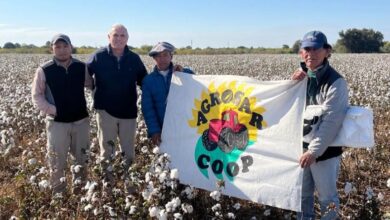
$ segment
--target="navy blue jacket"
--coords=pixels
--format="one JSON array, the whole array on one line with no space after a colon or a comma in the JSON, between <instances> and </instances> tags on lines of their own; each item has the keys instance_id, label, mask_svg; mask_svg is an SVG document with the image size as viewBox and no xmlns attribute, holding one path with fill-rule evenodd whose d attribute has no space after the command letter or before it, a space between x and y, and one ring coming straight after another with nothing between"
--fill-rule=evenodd
<instances>
[{"instance_id":1,"label":"navy blue jacket","mask_svg":"<svg viewBox=\"0 0 390 220\"><path fill-rule=\"evenodd\" d=\"M111 115L118 118L126 119L137 118L137 97L136 84L141 85L143 78L147 75L147 71L143 63L138 55L130 51L127 45L124 50L124 53L119 60L113 55L111 47L108 46L95 52L87 63L89 72L90 74L95 76L95 84L96 86L94 96L94 108L97 109L104 110Z\"/></svg>"},{"instance_id":2,"label":"navy blue jacket","mask_svg":"<svg viewBox=\"0 0 390 220\"><path fill-rule=\"evenodd\" d=\"M146 123L149 137L160 132L161 134L164 118L167 102L167 97L168 95L172 77L173 67L172 62L165 80L164 76L160 74L156 66L151 73L144 78L142 86L142 98L141 102L143 115ZM193 74L192 70L185 68L184 67L183 72Z\"/></svg>"}]
</instances>

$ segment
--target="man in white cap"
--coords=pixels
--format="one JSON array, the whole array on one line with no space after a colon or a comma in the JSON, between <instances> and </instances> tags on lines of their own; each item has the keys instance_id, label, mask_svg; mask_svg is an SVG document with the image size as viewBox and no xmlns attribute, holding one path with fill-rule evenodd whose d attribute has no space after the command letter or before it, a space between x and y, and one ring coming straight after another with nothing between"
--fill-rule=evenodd
<instances>
[{"instance_id":1,"label":"man in white cap","mask_svg":"<svg viewBox=\"0 0 390 220\"><path fill-rule=\"evenodd\" d=\"M172 75L174 71L178 71L193 74L193 71L187 68L184 68L179 65L173 65L172 60L175 47L169 43L165 42L160 42L151 49L149 55L155 60L156 64L152 72L143 80L142 89L142 111L147 126L148 134L154 144L159 145L161 142L161 135L167 101Z\"/></svg>"},{"instance_id":2,"label":"man in white cap","mask_svg":"<svg viewBox=\"0 0 390 220\"><path fill-rule=\"evenodd\" d=\"M47 154L50 170L50 182L54 194L64 192L66 189L65 176L64 172L67 166L67 156L69 151L74 160L73 183L78 182L81 187L79 180L84 181L86 177L86 166L88 158L89 144L89 131L90 127L84 91L84 87L92 88L93 82L87 71L85 63L71 57L72 49L71 41L68 36L63 34L56 34L51 41L51 48L54 58L37 68L32 87L32 102L46 115L47 141Z\"/></svg>"}]
</instances>

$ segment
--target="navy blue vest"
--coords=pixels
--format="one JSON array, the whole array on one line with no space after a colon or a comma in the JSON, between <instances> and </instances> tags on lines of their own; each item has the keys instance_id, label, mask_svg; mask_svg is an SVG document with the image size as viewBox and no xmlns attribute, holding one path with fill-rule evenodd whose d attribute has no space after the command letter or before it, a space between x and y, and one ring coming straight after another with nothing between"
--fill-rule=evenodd
<instances>
[{"instance_id":1,"label":"navy blue vest","mask_svg":"<svg viewBox=\"0 0 390 220\"><path fill-rule=\"evenodd\" d=\"M51 93L54 100L54 104L56 107L57 114L54 120L58 122L74 122L84 118L88 116L84 91L85 75L85 64L77 60L73 59L72 63L70 65L67 70L63 67L56 64L54 60L49 62L42 67L46 78L46 83L48 88Z\"/></svg>"}]
</instances>

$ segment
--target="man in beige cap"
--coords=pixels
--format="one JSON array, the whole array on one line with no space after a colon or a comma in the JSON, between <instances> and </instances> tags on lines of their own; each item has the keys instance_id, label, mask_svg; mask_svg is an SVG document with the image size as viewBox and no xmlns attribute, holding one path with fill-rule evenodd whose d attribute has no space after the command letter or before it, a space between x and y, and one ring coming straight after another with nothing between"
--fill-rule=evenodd
<instances>
[{"instance_id":1,"label":"man in beige cap","mask_svg":"<svg viewBox=\"0 0 390 220\"><path fill-rule=\"evenodd\" d=\"M152 72L143 80L142 91L142 110L147 127L148 135L154 144L159 145L161 141L161 135L168 95L173 72L177 71L194 74L192 70L183 67L179 65L173 65L172 61L175 48L173 45L167 42L159 42L150 50L149 55L155 60L156 64Z\"/></svg>"},{"instance_id":2,"label":"man in beige cap","mask_svg":"<svg viewBox=\"0 0 390 220\"><path fill-rule=\"evenodd\" d=\"M48 61L37 68L32 87L32 102L46 115L47 143L47 154L50 170L50 182L54 194L64 192L66 189L65 176L64 172L67 166L67 156L69 151L74 160L73 179L73 183L78 183L81 187L81 181L84 181L86 177L86 166L88 158L89 144L89 131L90 127L84 91L84 87L92 88L93 84L92 79L87 72L86 65L82 62L71 57L72 49L71 41L68 36L63 34L57 34L52 38L51 45L51 49L54 56L52 60Z\"/></svg>"}]
</instances>

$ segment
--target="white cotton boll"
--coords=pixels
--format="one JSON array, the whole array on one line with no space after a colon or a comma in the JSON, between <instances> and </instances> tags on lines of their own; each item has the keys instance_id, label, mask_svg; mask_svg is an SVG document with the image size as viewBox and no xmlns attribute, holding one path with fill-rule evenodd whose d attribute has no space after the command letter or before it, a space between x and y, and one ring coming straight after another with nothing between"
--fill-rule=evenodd
<instances>
[{"instance_id":1,"label":"white cotton boll","mask_svg":"<svg viewBox=\"0 0 390 220\"><path fill-rule=\"evenodd\" d=\"M73 184L76 186L81 185L82 182L81 178L78 178L74 180Z\"/></svg>"},{"instance_id":2,"label":"white cotton boll","mask_svg":"<svg viewBox=\"0 0 390 220\"><path fill-rule=\"evenodd\" d=\"M66 182L66 177L61 177L60 180L61 184L62 183Z\"/></svg>"},{"instance_id":3,"label":"white cotton boll","mask_svg":"<svg viewBox=\"0 0 390 220\"><path fill-rule=\"evenodd\" d=\"M235 203L233 206L234 209L239 210L241 207L240 203Z\"/></svg>"},{"instance_id":4,"label":"white cotton boll","mask_svg":"<svg viewBox=\"0 0 390 220\"><path fill-rule=\"evenodd\" d=\"M218 191L214 191L210 193L210 198L211 196L214 200L219 201L221 196L221 193Z\"/></svg>"},{"instance_id":5,"label":"white cotton boll","mask_svg":"<svg viewBox=\"0 0 390 220\"><path fill-rule=\"evenodd\" d=\"M187 203L183 204L182 203L181 207L184 213L189 213L189 214L193 212L193 206L189 204L185 204Z\"/></svg>"},{"instance_id":6,"label":"white cotton boll","mask_svg":"<svg viewBox=\"0 0 390 220\"><path fill-rule=\"evenodd\" d=\"M169 202L165 204L165 208L167 212L172 212L174 210L174 206L171 200L170 202Z\"/></svg>"},{"instance_id":7,"label":"white cotton boll","mask_svg":"<svg viewBox=\"0 0 390 220\"><path fill-rule=\"evenodd\" d=\"M181 201L179 197L175 197L177 198L174 198L169 202L165 205L165 207L167 211L167 212L171 212L175 210L177 207L181 205Z\"/></svg>"},{"instance_id":8,"label":"white cotton boll","mask_svg":"<svg viewBox=\"0 0 390 220\"><path fill-rule=\"evenodd\" d=\"M159 215L159 211L161 211L157 208L159 207L157 207L153 206L155 207L150 207L149 210L149 216L152 217L157 217Z\"/></svg>"},{"instance_id":9,"label":"white cotton boll","mask_svg":"<svg viewBox=\"0 0 390 220\"><path fill-rule=\"evenodd\" d=\"M88 191L89 192L93 192L96 188L98 186L97 182L92 182L89 184Z\"/></svg>"},{"instance_id":10,"label":"white cotton boll","mask_svg":"<svg viewBox=\"0 0 390 220\"><path fill-rule=\"evenodd\" d=\"M384 197L384 195L380 192L377 197L378 197L379 202L380 201L383 201Z\"/></svg>"},{"instance_id":11,"label":"white cotton boll","mask_svg":"<svg viewBox=\"0 0 390 220\"><path fill-rule=\"evenodd\" d=\"M34 183L36 180L36 176L34 175L32 176L31 176L29 180L30 180L30 183Z\"/></svg>"},{"instance_id":12,"label":"white cotton boll","mask_svg":"<svg viewBox=\"0 0 390 220\"><path fill-rule=\"evenodd\" d=\"M142 198L143 196L144 200L148 200L147 201L151 198L151 192L148 190L144 190L142 193Z\"/></svg>"},{"instance_id":13,"label":"white cotton boll","mask_svg":"<svg viewBox=\"0 0 390 220\"><path fill-rule=\"evenodd\" d=\"M182 220L183 217L181 213L174 213L174 215L173 215L175 220Z\"/></svg>"},{"instance_id":14,"label":"white cotton boll","mask_svg":"<svg viewBox=\"0 0 390 220\"><path fill-rule=\"evenodd\" d=\"M102 180L103 187L109 187L110 183L108 181Z\"/></svg>"},{"instance_id":15,"label":"white cotton boll","mask_svg":"<svg viewBox=\"0 0 390 220\"><path fill-rule=\"evenodd\" d=\"M163 170L161 166L156 166L155 169L155 173L157 173L158 174L163 172Z\"/></svg>"},{"instance_id":16,"label":"white cotton boll","mask_svg":"<svg viewBox=\"0 0 390 220\"><path fill-rule=\"evenodd\" d=\"M116 217L117 215L117 214L113 208L111 207L109 207L109 210L108 208L110 216L112 217Z\"/></svg>"},{"instance_id":17,"label":"white cotton boll","mask_svg":"<svg viewBox=\"0 0 390 220\"><path fill-rule=\"evenodd\" d=\"M73 172L75 173L79 173L82 167L81 165L75 165L77 166L73 166Z\"/></svg>"},{"instance_id":18,"label":"white cotton boll","mask_svg":"<svg viewBox=\"0 0 390 220\"><path fill-rule=\"evenodd\" d=\"M160 174L159 177L159 182L161 183L165 181L167 177L167 176L166 172L164 172Z\"/></svg>"},{"instance_id":19,"label":"white cotton boll","mask_svg":"<svg viewBox=\"0 0 390 220\"><path fill-rule=\"evenodd\" d=\"M145 175L145 182L149 182L151 177L151 173L149 172L148 171Z\"/></svg>"},{"instance_id":20,"label":"white cotton boll","mask_svg":"<svg viewBox=\"0 0 390 220\"><path fill-rule=\"evenodd\" d=\"M176 181L169 181L169 187L174 190L176 189L178 185Z\"/></svg>"},{"instance_id":21,"label":"white cotton boll","mask_svg":"<svg viewBox=\"0 0 390 220\"><path fill-rule=\"evenodd\" d=\"M175 208L181 205L181 201L179 197L175 197L177 198L172 199L172 201L174 205Z\"/></svg>"},{"instance_id":22,"label":"white cotton boll","mask_svg":"<svg viewBox=\"0 0 390 220\"><path fill-rule=\"evenodd\" d=\"M158 154L160 151L159 147L155 147L152 152L154 153L152 154Z\"/></svg>"},{"instance_id":23,"label":"white cotton boll","mask_svg":"<svg viewBox=\"0 0 390 220\"><path fill-rule=\"evenodd\" d=\"M88 198L86 197L81 197L80 202L83 203L87 203L88 202Z\"/></svg>"},{"instance_id":24,"label":"white cotton boll","mask_svg":"<svg viewBox=\"0 0 390 220\"><path fill-rule=\"evenodd\" d=\"M28 160L28 163L31 165L35 165L37 162L38 161L34 158L32 158Z\"/></svg>"},{"instance_id":25,"label":"white cotton boll","mask_svg":"<svg viewBox=\"0 0 390 220\"><path fill-rule=\"evenodd\" d=\"M148 147L146 146L144 146L141 148L141 152L146 154L147 152L148 154Z\"/></svg>"},{"instance_id":26,"label":"white cotton boll","mask_svg":"<svg viewBox=\"0 0 390 220\"><path fill-rule=\"evenodd\" d=\"M272 210L268 209L266 210L265 210L263 214L265 215L263 216L270 216L271 212L271 211Z\"/></svg>"},{"instance_id":27,"label":"white cotton boll","mask_svg":"<svg viewBox=\"0 0 390 220\"><path fill-rule=\"evenodd\" d=\"M41 167L39 170L39 174L45 174L47 171L46 167Z\"/></svg>"},{"instance_id":28,"label":"white cotton boll","mask_svg":"<svg viewBox=\"0 0 390 220\"><path fill-rule=\"evenodd\" d=\"M390 177L387 181L387 184L386 184L389 189L390 187Z\"/></svg>"},{"instance_id":29,"label":"white cotton boll","mask_svg":"<svg viewBox=\"0 0 390 220\"><path fill-rule=\"evenodd\" d=\"M178 169L172 169L170 173L170 178L173 179L178 179L179 175Z\"/></svg>"},{"instance_id":30,"label":"white cotton boll","mask_svg":"<svg viewBox=\"0 0 390 220\"><path fill-rule=\"evenodd\" d=\"M346 183L344 189L344 191L347 195L351 192L353 187L352 184L353 183L347 182Z\"/></svg>"},{"instance_id":31,"label":"white cotton boll","mask_svg":"<svg viewBox=\"0 0 390 220\"><path fill-rule=\"evenodd\" d=\"M135 213L137 209L137 207L133 205L131 206L130 207L129 214L135 214Z\"/></svg>"},{"instance_id":32,"label":"white cotton boll","mask_svg":"<svg viewBox=\"0 0 390 220\"><path fill-rule=\"evenodd\" d=\"M158 218L158 220L167 220L168 219L167 212L165 210L161 210L159 213Z\"/></svg>"},{"instance_id":33,"label":"white cotton boll","mask_svg":"<svg viewBox=\"0 0 390 220\"><path fill-rule=\"evenodd\" d=\"M91 184L91 182L89 181L87 181L84 187L85 190L88 190Z\"/></svg>"},{"instance_id":34,"label":"white cotton boll","mask_svg":"<svg viewBox=\"0 0 390 220\"><path fill-rule=\"evenodd\" d=\"M19 218L15 216L11 216L10 219L11 220L18 220Z\"/></svg>"},{"instance_id":35,"label":"white cotton boll","mask_svg":"<svg viewBox=\"0 0 390 220\"><path fill-rule=\"evenodd\" d=\"M194 197L193 189L192 187L188 187L188 185L182 193L186 194L187 195L187 199L193 199Z\"/></svg>"},{"instance_id":36,"label":"white cotton boll","mask_svg":"<svg viewBox=\"0 0 390 220\"><path fill-rule=\"evenodd\" d=\"M221 210L221 204L218 203L213 206L212 207L212 211L217 212L215 211Z\"/></svg>"},{"instance_id":37,"label":"white cotton boll","mask_svg":"<svg viewBox=\"0 0 390 220\"><path fill-rule=\"evenodd\" d=\"M90 212L88 211L92 210L93 207L92 204L89 204L85 206L84 209L85 212Z\"/></svg>"},{"instance_id":38,"label":"white cotton boll","mask_svg":"<svg viewBox=\"0 0 390 220\"><path fill-rule=\"evenodd\" d=\"M43 181L40 181L38 185L40 189L40 190L44 190L48 188L49 188L50 184L49 185L49 181L45 180L41 180Z\"/></svg>"},{"instance_id":39,"label":"white cotton boll","mask_svg":"<svg viewBox=\"0 0 390 220\"><path fill-rule=\"evenodd\" d=\"M129 198L130 197L126 197L125 201L126 205L125 203L125 209L129 209L131 205L131 202Z\"/></svg>"},{"instance_id":40,"label":"white cotton boll","mask_svg":"<svg viewBox=\"0 0 390 220\"><path fill-rule=\"evenodd\" d=\"M100 215L102 212L102 210L98 208L95 208L93 212L95 216Z\"/></svg>"},{"instance_id":41,"label":"white cotton boll","mask_svg":"<svg viewBox=\"0 0 390 220\"><path fill-rule=\"evenodd\" d=\"M236 217L234 214L234 213L229 212L227 215L228 219L235 219Z\"/></svg>"}]
</instances>

